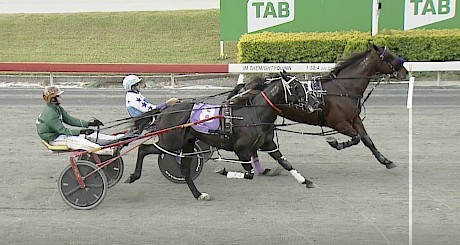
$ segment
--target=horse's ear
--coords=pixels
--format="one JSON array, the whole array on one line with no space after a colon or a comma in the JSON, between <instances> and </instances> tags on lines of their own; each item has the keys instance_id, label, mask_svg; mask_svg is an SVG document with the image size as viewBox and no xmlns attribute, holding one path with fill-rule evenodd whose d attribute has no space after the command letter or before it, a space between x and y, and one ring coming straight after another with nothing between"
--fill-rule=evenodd
<instances>
[{"instance_id":1,"label":"horse's ear","mask_svg":"<svg viewBox=\"0 0 460 245\"><path fill-rule=\"evenodd\" d=\"M287 74L285 70L283 69L284 70L280 71L280 76L284 79L282 80L288 81L286 74Z\"/></svg>"},{"instance_id":2,"label":"horse's ear","mask_svg":"<svg viewBox=\"0 0 460 245\"><path fill-rule=\"evenodd\" d=\"M373 50L378 51L379 51L379 49L376 45L372 43L371 46Z\"/></svg>"},{"instance_id":3,"label":"horse's ear","mask_svg":"<svg viewBox=\"0 0 460 245\"><path fill-rule=\"evenodd\" d=\"M368 51L372 51L373 50L378 51L378 47L373 43L374 42L368 41Z\"/></svg>"}]
</instances>

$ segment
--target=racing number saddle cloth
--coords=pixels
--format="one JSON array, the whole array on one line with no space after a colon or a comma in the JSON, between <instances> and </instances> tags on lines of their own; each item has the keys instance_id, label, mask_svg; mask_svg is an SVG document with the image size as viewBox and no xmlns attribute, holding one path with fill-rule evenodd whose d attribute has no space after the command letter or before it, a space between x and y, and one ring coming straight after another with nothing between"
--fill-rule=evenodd
<instances>
[{"instance_id":1,"label":"racing number saddle cloth","mask_svg":"<svg viewBox=\"0 0 460 245\"><path fill-rule=\"evenodd\" d=\"M193 129L201 133L210 134L218 134L227 135L231 133L231 107L224 103L223 106L219 105L213 105L202 103L194 104L190 117L191 122L196 122L210 118L215 116L224 115L224 118L216 119L211 120L199 123L192 126Z\"/></svg>"}]
</instances>

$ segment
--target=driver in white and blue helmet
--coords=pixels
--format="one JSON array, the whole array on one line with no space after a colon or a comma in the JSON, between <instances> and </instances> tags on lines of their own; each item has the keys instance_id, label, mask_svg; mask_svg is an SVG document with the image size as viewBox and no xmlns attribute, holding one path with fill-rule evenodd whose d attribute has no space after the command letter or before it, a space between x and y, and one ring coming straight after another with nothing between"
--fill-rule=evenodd
<instances>
[{"instance_id":1,"label":"driver in white and blue helmet","mask_svg":"<svg viewBox=\"0 0 460 245\"><path fill-rule=\"evenodd\" d=\"M131 117L135 117L139 116L143 113L156 109L162 110L168 105L172 105L178 102L180 100L177 98L172 98L163 103L157 105L153 104L146 99L140 92L140 85L141 79L136 75L127 75L123 80L123 86L126 91L126 107L128 112Z\"/></svg>"}]
</instances>

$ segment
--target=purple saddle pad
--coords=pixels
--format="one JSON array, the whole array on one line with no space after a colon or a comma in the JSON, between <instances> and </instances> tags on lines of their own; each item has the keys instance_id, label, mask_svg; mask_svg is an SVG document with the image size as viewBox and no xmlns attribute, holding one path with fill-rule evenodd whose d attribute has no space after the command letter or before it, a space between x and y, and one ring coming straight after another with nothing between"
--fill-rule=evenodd
<instances>
[{"instance_id":1,"label":"purple saddle pad","mask_svg":"<svg viewBox=\"0 0 460 245\"><path fill-rule=\"evenodd\" d=\"M211 105L203 103L198 103L193 106L193 109L190 116L190 118L191 122L195 122L216 116L218 116L220 112L220 105ZM215 119L199 123L192 126L193 129L199 132L204 133L210 133L210 131L215 131L219 129L219 127L220 123L218 118L216 119Z\"/></svg>"}]
</instances>

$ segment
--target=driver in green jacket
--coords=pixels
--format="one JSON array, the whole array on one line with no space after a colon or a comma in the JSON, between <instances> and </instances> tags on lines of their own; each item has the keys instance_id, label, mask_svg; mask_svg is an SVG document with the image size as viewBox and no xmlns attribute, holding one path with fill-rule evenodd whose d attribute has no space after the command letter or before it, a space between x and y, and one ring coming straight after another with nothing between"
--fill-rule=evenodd
<instances>
[{"instance_id":1,"label":"driver in green jacket","mask_svg":"<svg viewBox=\"0 0 460 245\"><path fill-rule=\"evenodd\" d=\"M75 118L68 114L60 105L62 101L61 94L65 92L54 86L49 86L44 89L43 94L43 98L47 104L44 110L36 120L37 132L40 138L52 145L64 145L73 150L81 149L82 150L89 150L101 147L98 143L94 143L97 138L99 143L107 143L123 137L123 135L117 135L115 136L97 133L92 129L87 128L90 126L103 126L102 122L96 119L89 121L87 121ZM95 152L102 155L113 155L114 150L111 148L106 148ZM64 124L76 127L80 127L84 129L70 129L65 127Z\"/></svg>"}]
</instances>

